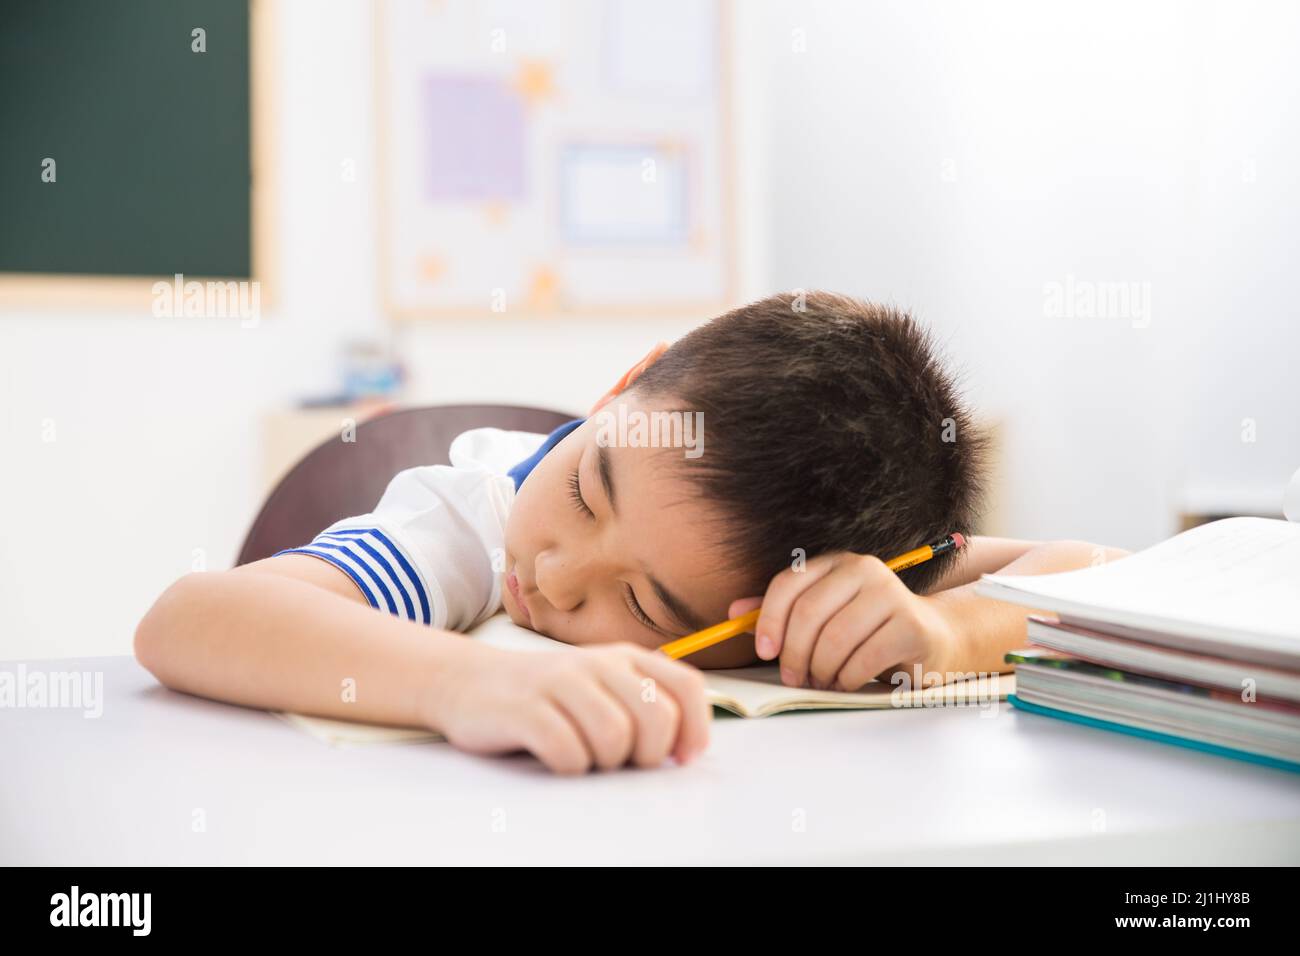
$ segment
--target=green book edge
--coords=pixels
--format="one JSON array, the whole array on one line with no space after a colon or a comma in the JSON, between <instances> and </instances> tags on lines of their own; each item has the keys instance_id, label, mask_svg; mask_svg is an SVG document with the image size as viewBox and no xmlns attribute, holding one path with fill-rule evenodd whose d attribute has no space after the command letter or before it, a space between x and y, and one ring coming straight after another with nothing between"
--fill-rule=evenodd
<instances>
[{"instance_id":1,"label":"green book edge","mask_svg":"<svg viewBox=\"0 0 1300 956\"><path fill-rule=\"evenodd\" d=\"M1300 774L1300 763L1293 762L1204 742L1094 718L1020 700L1016 694L1010 694L1007 699L1016 708L1033 713L1065 720L1088 726L1122 733L1137 737L1255 763Z\"/></svg>"}]
</instances>

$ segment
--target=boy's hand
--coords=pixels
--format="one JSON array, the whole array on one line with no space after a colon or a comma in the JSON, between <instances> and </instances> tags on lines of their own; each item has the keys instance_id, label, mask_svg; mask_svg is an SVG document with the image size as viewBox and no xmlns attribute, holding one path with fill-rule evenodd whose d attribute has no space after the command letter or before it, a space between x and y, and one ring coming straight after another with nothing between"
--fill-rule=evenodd
<instances>
[{"instance_id":1,"label":"boy's hand","mask_svg":"<svg viewBox=\"0 0 1300 956\"><path fill-rule=\"evenodd\" d=\"M691 666L631 643L615 643L549 652L512 651L479 646L437 680L426 705L426 722L459 748L486 755L526 749L557 773L583 773L594 767L610 770L631 762L640 767L658 767L670 753L683 764L706 748L712 714L702 673Z\"/></svg>"},{"instance_id":2,"label":"boy's hand","mask_svg":"<svg viewBox=\"0 0 1300 956\"><path fill-rule=\"evenodd\" d=\"M854 692L875 678L886 679L900 669L911 675L913 665L921 664L923 673L951 671L957 657L958 633L939 604L931 598L915 595L880 559L840 551L810 559L801 570L787 569L773 578L764 597L740 599L731 605L728 617L736 617L763 605L755 630L757 654L767 661L779 656L783 684Z\"/></svg>"}]
</instances>

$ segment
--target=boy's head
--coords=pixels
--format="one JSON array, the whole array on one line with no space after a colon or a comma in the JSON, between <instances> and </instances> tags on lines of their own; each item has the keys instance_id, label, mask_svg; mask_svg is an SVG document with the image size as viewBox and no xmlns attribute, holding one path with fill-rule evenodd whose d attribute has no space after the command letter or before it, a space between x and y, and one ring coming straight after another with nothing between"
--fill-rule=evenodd
<instances>
[{"instance_id":1,"label":"boy's head","mask_svg":"<svg viewBox=\"0 0 1300 956\"><path fill-rule=\"evenodd\" d=\"M801 555L808 559L835 550L889 557L958 531L969 534L977 513L983 443L927 335L905 312L837 295L815 292L805 296L777 295L727 313L640 362L578 427L541 460L521 488L506 528L508 611L517 622L573 644L628 640L652 646L724 619L732 600L763 594L769 581ZM688 658L699 666L736 666L755 660L752 638L736 638ZM927 591L956 556L947 555L901 573L909 588ZM681 440L690 447L662 447Z\"/></svg>"}]
</instances>

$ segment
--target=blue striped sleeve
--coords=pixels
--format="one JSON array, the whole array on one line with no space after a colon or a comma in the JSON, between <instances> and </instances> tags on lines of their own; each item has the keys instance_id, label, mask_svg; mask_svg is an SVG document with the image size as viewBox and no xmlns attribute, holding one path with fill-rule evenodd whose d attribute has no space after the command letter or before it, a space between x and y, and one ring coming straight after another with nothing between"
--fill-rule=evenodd
<instances>
[{"instance_id":1,"label":"blue striped sleeve","mask_svg":"<svg viewBox=\"0 0 1300 956\"><path fill-rule=\"evenodd\" d=\"M427 589L410 558L391 537L375 527L328 530L316 536L309 544L296 548L282 550L276 554L302 553L321 559L342 570L358 587L372 608L387 610L390 614L429 625L431 621L431 607Z\"/></svg>"}]
</instances>

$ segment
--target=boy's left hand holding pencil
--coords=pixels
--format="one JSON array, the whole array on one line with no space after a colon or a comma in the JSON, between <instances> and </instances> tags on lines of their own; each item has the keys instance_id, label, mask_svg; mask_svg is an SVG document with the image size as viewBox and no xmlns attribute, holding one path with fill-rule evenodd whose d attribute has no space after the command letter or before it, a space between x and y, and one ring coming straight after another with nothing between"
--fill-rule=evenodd
<instances>
[{"instance_id":1,"label":"boy's left hand holding pencil","mask_svg":"<svg viewBox=\"0 0 1300 956\"><path fill-rule=\"evenodd\" d=\"M735 618L761 607L754 631L757 655L764 660L780 659L782 681L785 685L854 692L879 676L884 681L900 670L911 676L916 664L924 674L948 674L959 657L960 632L943 603L912 592L882 559L842 551L811 558L800 569L788 568L772 579L765 596L740 599L731 604L728 617Z\"/></svg>"}]
</instances>

